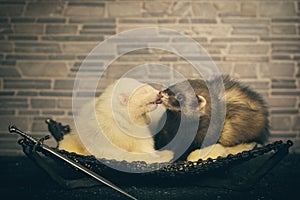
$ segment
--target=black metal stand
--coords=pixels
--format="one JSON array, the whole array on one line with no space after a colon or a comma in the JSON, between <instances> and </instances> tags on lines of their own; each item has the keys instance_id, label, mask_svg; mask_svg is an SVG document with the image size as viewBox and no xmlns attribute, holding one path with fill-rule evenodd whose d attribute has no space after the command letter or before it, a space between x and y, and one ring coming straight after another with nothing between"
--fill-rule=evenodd
<instances>
[{"instance_id":1,"label":"black metal stand","mask_svg":"<svg viewBox=\"0 0 300 200\"><path fill-rule=\"evenodd\" d=\"M181 162L170 164L160 168L158 164L154 164L148 165L144 162L140 162L128 163L124 161L120 162L116 161L102 159L102 162L92 156L83 156L49 147L42 142L50 136L47 136L39 140L23 132L15 127L9 127L10 132L19 134L23 138L18 141L23 148L24 153L38 166L44 170L52 179L65 188L90 187L103 184L119 192L132 199L136 199L124 191L107 180L108 179L121 185L147 184L149 185L153 184L157 186L192 185L222 188L234 190L244 190L248 189L254 185L288 154L289 150L293 143L290 140L285 143L279 141L248 151L222 158L202 160L195 162ZM106 162L115 162L124 166L157 169L147 173L131 174L111 169L104 164ZM69 132L69 127L61 125L53 120L47 120L48 128L52 135L57 134L59 139ZM66 177L68 173L72 175Z\"/></svg>"}]
</instances>

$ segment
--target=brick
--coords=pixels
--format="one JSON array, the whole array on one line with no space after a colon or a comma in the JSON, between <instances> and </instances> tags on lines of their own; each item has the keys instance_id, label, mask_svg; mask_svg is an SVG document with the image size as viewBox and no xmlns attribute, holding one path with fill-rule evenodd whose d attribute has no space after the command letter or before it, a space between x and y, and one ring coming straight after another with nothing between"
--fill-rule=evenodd
<instances>
[{"instance_id":1,"label":"brick","mask_svg":"<svg viewBox=\"0 0 300 200\"><path fill-rule=\"evenodd\" d=\"M75 96L77 97L81 97L85 98L94 97L99 95L101 94L96 92L96 94L93 90L92 92L86 91L80 91L82 92L77 92ZM120 78L120 76L118 76L114 74L114 75L116 78ZM111 77L109 78L113 78L115 77Z\"/></svg>"},{"instance_id":2,"label":"brick","mask_svg":"<svg viewBox=\"0 0 300 200\"><path fill-rule=\"evenodd\" d=\"M266 100L269 107L276 108L295 107L297 103L297 99L292 97L268 97Z\"/></svg>"},{"instance_id":3,"label":"brick","mask_svg":"<svg viewBox=\"0 0 300 200\"><path fill-rule=\"evenodd\" d=\"M157 19L153 19L151 17L150 19L146 18L128 18L130 19L125 18L124 19L120 19L119 22L119 23L126 24L155 24L157 23Z\"/></svg>"},{"instance_id":4,"label":"brick","mask_svg":"<svg viewBox=\"0 0 300 200\"><path fill-rule=\"evenodd\" d=\"M8 35L8 40L22 40L27 41L32 40L30 41L34 40L38 40L38 37L37 36L27 35L10 35L9 37Z\"/></svg>"},{"instance_id":5,"label":"brick","mask_svg":"<svg viewBox=\"0 0 300 200\"><path fill-rule=\"evenodd\" d=\"M0 91L0 95L1 97L4 96L14 96L15 92L11 91Z\"/></svg>"},{"instance_id":6,"label":"brick","mask_svg":"<svg viewBox=\"0 0 300 200\"><path fill-rule=\"evenodd\" d=\"M241 12L243 16L256 16L258 11L258 5L254 2L242 2L241 5Z\"/></svg>"},{"instance_id":7,"label":"brick","mask_svg":"<svg viewBox=\"0 0 300 200\"><path fill-rule=\"evenodd\" d=\"M210 45L203 44L202 47L210 54L221 54L222 51L226 51L227 46L222 44L218 44ZM197 52L193 52L193 51L190 53L195 53ZM185 47L188 48L188 47L189 46Z\"/></svg>"},{"instance_id":8,"label":"brick","mask_svg":"<svg viewBox=\"0 0 300 200\"><path fill-rule=\"evenodd\" d=\"M256 42L257 40L256 38L246 37L215 37L211 39L211 43L240 43L244 42L247 43L252 42Z\"/></svg>"},{"instance_id":9,"label":"brick","mask_svg":"<svg viewBox=\"0 0 300 200\"><path fill-rule=\"evenodd\" d=\"M85 25L83 26L81 32L80 30L80 34L108 34L112 35L116 33L115 28L116 28L115 25L102 24L100 25Z\"/></svg>"},{"instance_id":10,"label":"brick","mask_svg":"<svg viewBox=\"0 0 300 200\"><path fill-rule=\"evenodd\" d=\"M251 56L242 55L240 56L235 56L227 55L229 56L225 56L224 59L225 61L229 61L246 62L267 62L269 61L269 57L267 56L255 56L257 55Z\"/></svg>"},{"instance_id":11,"label":"brick","mask_svg":"<svg viewBox=\"0 0 300 200\"><path fill-rule=\"evenodd\" d=\"M178 1L176 2L172 2L171 6L170 4L169 12L171 16L192 16L191 5L191 3L189 2Z\"/></svg>"},{"instance_id":12,"label":"brick","mask_svg":"<svg viewBox=\"0 0 300 200\"><path fill-rule=\"evenodd\" d=\"M34 55L22 54L10 55L10 54L6 56L6 59L9 60L47 60L48 58L48 56L44 55Z\"/></svg>"},{"instance_id":13,"label":"brick","mask_svg":"<svg viewBox=\"0 0 300 200\"><path fill-rule=\"evenodd\" d=\"M73 25L47 25L46 28L46 34L50 34L54 35L59 34L76 34L77 32L77 26Z\"/></svg>"},{"instance_id":14,"label":"brick","mask_svg":"<svg viewBox=\"0 0 300 200\"><path fill-rule=\"evenodd\" d=\"M76 23L83 24L81 23L88 24L111 24L116 22L116 19L114 18L90 18L92 17L86 18L72 18L72 16L69 20L69 23Z\"/></svg>"},{"instance_id":15,"label":"brick","mask_svg":"<svg viewBox=\"0 0 300 200\"><path fill-rule=\"evenodd\" d=\"M7 18L0 18L0 23L8 23L9 21L9 19Z\"/></svg>"},{"instance_id":16,"label":"brick","mask_svg":"<svg viewBox=\"0 0 300 200\"><path fill-rule=\"evenodd\" d=\"M192 2L191 5L191 9L193 13L194 16L199 16L209 18L215 18L217 13L217 9L216 6L211 3L197 3ZM224 3L223 5L226 7L226 6ZM231 3L226 2L229 4ZM180 15L178 16L183 16L181 15ZM185 12L187 12L186 10ZM220 10L220 7L219 8Z\"/></svg>"},{"instance_id":17,"label":"brick","mask_svg":"<svg viewBox=\"0 0 300 200\"><path fill-rule=\"evenodd\" d=\"M234 72L235 76L239 77L240 78L256 78L257 76L257 66L255 64L241 63L239 64L235 64L234 68Z\"/></svg>"},{"instance_id":18,"label":"brick","mask_svg":"<svg viewBox=\"0 0 300 200\"><path fill-rule=\"evenodd\" d=\"M142 16L141 7L142 9L141 2L133 2L127 1L129 2L120 2L108 3L107 6L108 16L113 17L131 17Z\"/></svg>"},{"instance_id":19,"label":"brick","mask_svg":"<svg viewBox=\"0 0 300 200\"><path fill-rule=\"evenodd\" d=\"M279 43L277 44L272 44L272 53L299 53L300 51L300 44L294 43L296 44L283 44L285 43L281 44Z\"/></svg>"},{"instance_id":20,"label":"brick","mask_svg":"<svg viewBox=\"0 0 300 200\"><path fill-rule=\"evenodd\" d=\"M35 116L39 115L40 111L39 113L39 110L35 110L29 109L31 110L20 110L18 111L19 115L30 115Z\"/></svg>"},{"instance_id":21,"label":"brick","mask_svg":"<svg viewBox=\"0 0 300 200\"><path fill-rule=\"evenodd\" d=\"M191 23L196 24L215 24L218 22L214 19L204 18L192 18L191 21Z\"/></svg>"},{"instance_id":22,"label":"brick","mask_svg":"<svg viewBox=\"0 0 300 200\"><path fill-rule=\"evenodd\" d=\"M2 108L13 108L17 109L22 108L28 108L28 103L26 98L17 98L13 97L15 98L2 98L0 99L0 103Z\"/></svg>"},{"instance_id":23,"label":"brick","mask_svg":"<svg viewBox=\"0 0 300 200\"><path fill-rule=\"evenodd\" d=\"M290 35L297 34L296 26L294 25L275 25L277 26L273 26L271 27L272 33L272 34L281 35L281 34L286 35L286 34Z\"/></svg>"},{"instance_id":24,"label":"brick","mask_svg":"<svg viewBox=\"0 0 300 200\"><path fill-rule=\"evenodd\" d=\"M293 18L272 18L272 23L300 23L300 19L297 17Z\"/></svg>"},{"instance_id":25,"label":"brick","mask_svg":"<svg viewBox=\"0 0 300 200\"><path fill-rule=\"evenodd\" d=\"M12 5L25 5L25 0L2 0L1 3L1 4Z\"/></svg>"},{"instance_id":26,"label":"brick","mask_svg":"<svg viewBox=\"0 0 300 200\"><path fill-rule=\"evenodd\" d=\"M30 103L31 103L32 108L55 108L56 104L56 100L54 99L31 99Z\"/></svg>"},{"instance_id":27,"label":"brick","mask_svg":"<svg viewBox=\"0 0 300 200\"><path fill-rule=\"evenodd\" d=\"M26 9L25 14L27 16L57 16L61 15L64 8L64 3L62 2L29 2Z\"/></svg>"},{"instance_id":28,"label":"brick","mask_svg":"<svg viewBox=\"0 0 300 200\"><path fill-rule=\"evenodd\" d=\"M298 37L291 37L293 36L284 37L286 36L274 37L275 36L267 37L264 36L260 38L262 42L263 41L268 41L268 42L272 41L287 42L296 42L300 41L300 38Z\"/></svg>"},{"instance_id":29,"label":"brick","mask_svg":"<svg viewBox=\"0 0 300 200\"><path fill-rule=\"evenodd\" d=\"M17 96L27 96L31 97L32 96L37 96L38 94L38 92L36 91L18 91L17 94Z\"/></svg>"},{"instance_id":30,"label":"brick","mask_svg":"<svg viewBox=\"0 0 300 200\"><path fill-rule=\"evenodd\" d=\"M260 8L259 10L260 16L265 17L271 17L288 16L295 16L296 14L296 10L293 2L261 2L260 4Z\"/></svg>"},{"instance_id":31,"label":"brick","mask_svg":"<svg viewBox=\"0 0 300 200\"><path fill-rule=\"evenodd\" d=\"M228 34L232 31L232 27L231 26L223 25L204 25L200 24L202 25L192 26L192 30L194 34L199 35L217 36L228 36Z\"/></svg>"},{"instance_id":32,"label":"brick","mask_svg":"<svg viewBox=\"0 0 300 200\"><path fill-rule=\"evenodd\" d=\"M74 5L69 5L65 10L65 15L68 16L74 16L79 17L77 16L92 17L104 17L104 7L102 3L101 5L99 4L94 6L80 5L76 5L72 4Z\"/></svg>"},{"instance_id":33,"label":"brick","mask_svg":"<svg viewBox=\"0 0 300 200\"><path fill-rule=\"evenodd\" d=\"M5 24L7 23L3 24L0 24L0 33L3 34L9 34L13 33L12 26L11 24Z\"/></svg>"},{"instance_id":34,"label":"brick","mask_svg":"<svg viewBox=\"0 0 300 200\"><path fill-rule=\"evenodd\" d=\"M31 131L36 132L48 132L48 129L46 124L39 122L33 122L31 129Z\"/></svg>"},{"instance_id":35,"label":"brick","mask_svg":"<svg viewBox=\"0 0 300 200\"><path fill-rule=\"evenodd\" d=\"M238 3L234 2L217 2L213 4L216 9L217 10L219 14L232 13L238 13L239 11L239 7Z\"/></svg>"},{"instance_id":36,"label":"brick","mask_svg":"<svg viewBox=\"0 0 300 200\"><path fill-rule=\"evenodd\" d=\"M63 77L67 75L68 73L68 69L65 63L61 62L51 62L47 61L41 62L21 62L20 60L19 65L20 69L22 73L24 76L33 77Z\"/></svg>"},{"instance_id":37,"label":"brick","mask_svg":"<svg viewBox=\"0 0 300 200\"><path fill-rule=\"evenodd\" d=\"M146 1L144 2L143 3L143 9L146 14L146 15L151 16L161 16L168 12L169 6L170 8L170 3L168 2L161 2L159 3L151 1Z\"/></svg>"},{"instance_id":38,"label":"brick","mask_svg":"<svg viewBox=\"0 0 300 200\"><path fill-rule=\"evenodd\" d=\"M266 26L250 26L252 27L246 26L233 26L233 30L232 34L235 35L249 35L254 36L252 35L257 35L261 36L268 35L269 30L268 29Z\"/></svg>"},{"instance_id":39,"label":"brick","mask_svg":"<svg viewBox=\"0 0 300 200\"><path fill-rule=\"evenodd\" d=\"M282 91L272 91L271 94L277 96L300 96L300 91L296 90L291 90L293 91L289 90L286 90Z\"/></svg>"},{"instance_id":40,"label":"brick","mask_svg":"<svg viewBox=\"0 0 300 200\"><path fill-rule=\"evenodd\" d=\"M275 114L279 115L281 114L284 115L295 115L299 114L299 111L296 109L275 109L271 110L271 115L277 115Z\"/></svg>"},{"instance_id":41,"label":"brick","mask_svg":"<svg viewBox=\"0 0 300 200\"><path fill-rule=\"evenodd\" d=\"M14 68L1 67L0 70L0 77L19 77L21 76L18 70Z\"/></svg>"},{"instance_id":42,"label":"brick","mask_svg":"<svg viewBox=\"0 0 300 200\"><path fill-rule=\"evenodd\" d=\"M13 28L14 33L19 34L42 34L43 32L43 25L39 24L15 24L14 29Z\"/></svg>"},{"instance_id":43,"label":"brick","mask_svg":"<svg viewBox=\"0 0 300 200\"><path fill-rule=\"evenodd\" d=\"M266 19L244 18L225 18L220 20L222 21L222 22L226 24L226 23L231 24L243 24L252 25L250 24L257 25L266 25L270 23L270 20Z\"/></svg>"},{"instance_id":44,"label":"brick","mask_svg":"<svg viewBox=\"0 0 300 200\"><path fill-rule=\"evenodd\" d=\"M208 39L205 37L192 37L192 39L201 44L208 43ZM180 42L184 42L187 40L183 38L180 38L172 37L172 43L173 41L177 43ZM190 41L189 39L188 42Z\"/></svg>"},{"instance_id":45,"label":"brick","mask_svg":"<svg viewBox=\"0 0 300 200\"><path fill-rule=\"evenodd\" d=\"M90 51L98 45L98 43L92 43L92 44L90 43L82 45L83 44L73 43L63 43L62 46L62 51L67 54L78 53L87 53L92 52Z\"/></svg>"},{"instance_id":46,"label":"brick","mask_svg":"<svg viewBox=\"0 0 300 200\"><path fill-rule=\"evenodd\" d=\"M0 42L0 52L12 52L13 50L13 46L11 42Z\"/></svg>"},{"instance_id":47,"label":"brick","mask_svg":"<svg viewBox=\"0 0 300 200\"><path fill-rule=\"evenodd\" d=\"M216 64L215 62L216 66L218 69L221 75L222 74L231 75L232 71L233 68L231 63L223 62L216 62Z\"/></svg>"},{"instance_id":48,"label":"brick","mask_svg":"<svg viewBox=\"0 0 300 200\"><path fill-rule=\"evenodd\" d=\"M174 24L176 21L176 19L158 19L158 23L161 24Z\"/></svg>"},{"instance_id":49,"label":"brick","mask_svg":"<svg viewBox=\"0 0 300 200\"><path fill-rule=\"evenodd\" d=\"M260 73L261 77L287 77L289 78L294 76L295 74L295 67L293 63L262 63L260 66Z\"/></svg>"},{"instance_id":50,"label":"brick","mask_svg":"<svg viewBox=\"0 0 300 200\"><path fill-rule=\"evenodd\" d=\"M87 30L81 30L80 33L81 35L86 34L101 35L115 35L116 33L116 31L114 30L102 30L96 29L92 30L94 29L91 29Z\"/></svg>"},{"instance_id":51,"label":"brick","mask_svg":"<svg viewBox=\"0 0 300 200\"><path fill-rule=\"evenodd\" d=\"M51 87L51 81L49 80L44 80L26 79L21 80L19 79L7 79L9 80L4 79L4 83L3 85L4 89L50 89Z\"/></svg>"},{"instance_id":52,"label":"brick","mask_svg":"<svg viewBox=\"0 0 300 200\"><path fill-rule=\"evenodd\" d=\"M300 130L300 116L296 116L295 118L294 116L293 123L293 127L292 125L293 129L293 130L298 131Z\"/></svg>"},{"instance_id":53,"label":"brick","mask_svg":"<svg viewBox=\"0 0 300 200\"><path fill-rule=\"evenodd\" d=\"M8 109L2 110L1 108L0 113L0 115L15 115L16 111L15 113L15 110L6 110Z\"/></svg>"},{"instance_id":54,"label":"brick","mask_svg":"<svg viewBox=\"0 0 300 200\"><path fill-rule=\"evenodd\" d=\"M49 41L96 41L100 42L104 40L104 37L102 36L79 36L73 35L71 36L44 36L43 35L42 40Z\"/></svg>"},{"instance_id":55,"label":"brick","mask_svg":"<svg viewBox=\"0 0 300 200\"><path fill-rule=\"evenodd\" d=\"M245 81L241 80L245 85L250 87L251 88L255 90L268 90L269 88L269 82L267 81L260 81L256 80L250 81Z\"/></svg>"},{"instance_id":56,"label":"brick","mask_svg":"<svg viewBox=\"0 0 300 200\"><path fill-rule=\"evenodd\" d=\"M58 99L57 102L57 106L58 108L62 108L71 109L72 107L72 99Z\"/></svg>"},{"instance_id":57,"label":"brick","mask_svg":"<svg viewBox=\"0 0 300 200\"><path fill-rule=\"evenodd\" d=\"M58 110L48 110L44 111L43 109L42 114L43 115L51 116L56 115L63 115L66 113L64 111Z\"/></svg>"},{"instance_id":58,"label":"brick","mask_svg":"<svg viewBox=\"0 0 300 200\"><path fill-rule=\"evenodd\" d=\"M269 46L268 45L254 44L249 45L243 44L242 45L238 44L234 44L230 46L229 53L232 54L267 54L269 50Z\"/></svg>"},{"instance_id":59,"label":"brick","mask_svg":"<svg viewBox=\"0 0 300 200\"><path fill-rule=\"evenodd\" d=\"M59 44L53 43L48 43L32 42L28 43L30 42L22 43L24 42L18 42L16 43L15 44L15 50L16 52L29 53L59 53L61 52Z\"/></svg>"},{"instance_id":60,"label":"brick","mask_svg":"<svg viewBox=\"0 0 300 200\"><path fill-rule=\"evenodd\" d=\"M283 61L292 60L292 56L288 55L272 55L272 58L274 61L279 60Z\"/></svg>"},{"instance_id":61,"label":"brick","mask_svg":"<svg viewBox=\"0 0 300 200\"><path fill-rule=\"evenodd\" d=\"M78 67L82 67L80 66L84 67L87 71L89 69L94 70L98 68L99 70L103 70L103 63L99 61L97 62L90 62L89 60L85 60L85 62L75 62L73 66ZM122 58L123 57L119 58L122 59Z\"/></svg>"},{"instance_id":62,"label":"brick","mask_svg":"<svg viewBox=\"0 0 300 200\"><path fill-rule=\"evenodd\" d=\"M49 55L48 59L49 58L51 60L75 60L76 56L74 55Z\"/></svg>"},{"instance_id":63,"label":"brick","mask_svg":"<svg viewBox=\"0 0 300 200\"><path fill-rule=\"evenodd\" d=\"M272 88L277 89L293 89L297 88L296 82L295 80L283 79L273 79L272 82Z\"/></svg>"},{"instance_id":64,"label":"brick","mask_svg":"<svg viewBox=\"0 0 300 200\"><path fill-rule=\"evenodd\" d=\"M12 60L3 60L1 61L0 59L0 67L1 65L4 66L15 66L16 65L16 61Z\"/></svg>"},{"instance_id":65,"label":"brick","mask_svg":"<svg viewBox=\"0 0 300 200\"><path fill-rule=\"evenodd\" d=\"M118 54L121 54L126 53L135 49L143 48L147 48L148 46L145 44L120 44L121 45L117 45L117 50Z\"/></svg>"},{"instance_id":66,"label":"brick","mask_svg":"<svg viewBox=\"0 0 300 200\"><path fill-rule=\"evenodd\" d=\"M272 119L270 121L271 129L272 130L281 131L285 131L290 130L292 123L291 124L291 119L290 117L282 116L274 116L270 118Z\"/></svg>"},{"instance_id":67,"label":"brick","mask_svg":"<svg viewBox=\"0 0 300 200\"><path fill-rule=\"evenodd\" d=\"M15 125L20 129L26 131L28 131L30 129L30 125L32 121L30 118L31 117L27 117L11 116L0 116L0 130L3 131L7 132L9 124L10 125Z\"/></svg>"},{"instance_id":68,"label":"brick","mask_svg":"<svg viewBox=\"0 0 300 200\"><path fill-rule=\"evenodd\" d=\"M183 76L189 78L196 77L194 76L199 77L199 73L196 68L194 68L191 64L183 63L174 63L173 67L171 68L174 70L175 70ZM176 74L175 72L175 79L178 75L177 72ZM168 79L170 78L166 79L166 80L170 80Z\"/></svg>"},{"instance_id":69,"label":"brick","mask_svg":"<svg viewBox=\"0 0 300 200\"><path fill-rule=\"evenodd\" d=\"M42 91L38 94L40 94L40 96L56 97L72 97L72 92L60 92L46 91Z\"/></svg>"},{"instance_id":70,"label":"brick","mask_svg":"<svg viewBox=\"0 0 300 200\"><path fill-rule=\"evenodd\" d=\"M88 58L88 60L97 60L95 61L103 60L107 60L109 61L115 58L115 56L113 55L102 55L104 54L99 55L95 54L96 55L89 55ZM84 59L88 57L86 55L79 55L75 57L80 60L84 60Z\"/></svg>"},{"instance_id":71,"label":"brick","mask_svg":"<svg viewBox=\"0 0 300 200\"><path fill-rule=\"evenodd\" d=\"M113 24L114 25L109 24L111 25L104 24L100 24L102 25L83 25L83 29L113 29L117 27Z\"/></svg>"},{"instance_id":72,"label":"brick","mask_svg":"<svg viewBox=\"0 0 300 200\"><path fill-rule=\"evenodd\" d=\"M182 19L178 19L178 22L183 24L187 24L191 23L191 22L190 18L180 18Z\"/></svg>"},{"instance_id":73,"label":"brick","mask_svg":"<svg viewBox=\"0 0 300 200\"><path fill-rule=\"evenodd\" d=\"M11 20L12 23L33 23L37 20L35 18L27 17L12 17Z\"/></svg>"},{"instance_id":74,"label":"brick","mask_svg":"<svg viewBox=\"0 0 300 200\"><path fill-rule=\"evenodd\" d=\"M64 18L54 18L50 17L52 18L38 18L37 21L39 23L65 23L66 21L66 19Z\"/></svg>"},{"instance_id":75,"label":"brick","mask_svg":"<svg viewBox=\"0 0 300 200\"><path fill-rule=\"evenodd\" d=\"M18 16L22 15L24 8L24 6L22 5L14 5L0 4L0 16Z\"/></svg>"}]
</instances>

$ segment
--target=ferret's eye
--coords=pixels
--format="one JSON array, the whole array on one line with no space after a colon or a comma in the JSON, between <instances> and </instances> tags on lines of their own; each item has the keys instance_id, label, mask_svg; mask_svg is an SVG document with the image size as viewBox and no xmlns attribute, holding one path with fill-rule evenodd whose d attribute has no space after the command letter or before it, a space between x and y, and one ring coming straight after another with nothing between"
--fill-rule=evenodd
<instances>
[{"instance_id":1,"label":"ferret's eye","mask_svg":"<svg viewBox=\"0 0 300 200\"><path fill-rule=\"evenodd\" d=\"M184 100L185 98L183 94L179 93L176 94L176 99L180 102Z\"/></svg>"}]
</instances>

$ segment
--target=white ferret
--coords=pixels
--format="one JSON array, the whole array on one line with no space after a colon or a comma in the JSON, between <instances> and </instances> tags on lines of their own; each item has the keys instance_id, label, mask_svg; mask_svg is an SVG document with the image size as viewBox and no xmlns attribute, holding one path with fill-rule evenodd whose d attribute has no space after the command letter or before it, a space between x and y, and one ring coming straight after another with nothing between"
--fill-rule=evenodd
<instances>
[{"instance_id":1,"label":"white ferret","mask_svg":"<svg viewBox=\"0 0 300 200\"><path fill-rule=\"evenodd\" d=\"M144 161L148 163L161 162L167 162L173 159L173 153L170 151L156 151L154 148L154 141L153 136L159 127L156 125L165 113L165 109L161 105L157 105L156 102L159 98L159 91L147 84L143 84L133 79L127 78L122 78L111 85L107 87L101 95L92 102L83 106L78 115L78 119L76 123L77 130L73 129L71 133L64 136L63 140L59 142L59 149L62 149L84 155L93 155L98 158L114 159L120 161L124 160L129 162L136 161Z\"/></svg>"}]
</instances>

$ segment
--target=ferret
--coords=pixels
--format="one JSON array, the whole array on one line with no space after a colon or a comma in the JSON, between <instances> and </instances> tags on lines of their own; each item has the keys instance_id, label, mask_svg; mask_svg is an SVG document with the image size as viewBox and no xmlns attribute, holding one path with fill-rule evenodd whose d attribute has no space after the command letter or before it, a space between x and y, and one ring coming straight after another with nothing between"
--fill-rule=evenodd
<instances>
[{"instance_id":1,"label":"ferret","mask_svg":"<svg viewBox=\"0 0 300 200\"><path fill-rule=\"evenodd\" d=\"M107 87L101 95L92 102L84 105L79 114L76 126L78 130L74 129L69 135L65 135L63 140L59 142L59 149L62 149L84 155L93 155L98 158L114 159L120 162L124 160L129 162L138 161L144 161L148 163L161 162L169 162L173 157L172 151L156 151L154 148L154 141L153 137L155 130L148 127L156 127L155 125L149 126L153 123L157 123L157 119L160 119L165 113L165 108L155 103L158 98L159 92L148 84L143 84L131 78L122 78ZM85 146L82 144L81 139L83 139Z\"/></svg>"},{"instance_id":2,"label":"ferret","mask_svg":"<svg viewBox=\"0 0 300 200\"><path fill-rule=\"evenodd\" d=\"M232 79L228 76L222 76L223 81L219 81L216 77L206 82L211 86L209 90L204 80L200 79L191 79L173 85L161 92L162 97L161 101L167 110L167 119L162 130L155 136L155 145L156 149L170 149L175 152L182 151L182 145L188 145L183 153L176 156L181 160L189 160L194 161L201 158L207 158L207 156L198 154L211 151L211 157L225 156L230 153L234 153L254 148L258 144L262 144L267 138L269 134L268 125L268 114L266 104L260 95L249 88L243 85L239 82ZM217 132L220 127L221 133L219 137L213 143L215 136L210 135L207 141L212 141L211 143L206 142L205 146L202 146L210 124L212 111L216 112L219 117L223 113L218 113L219 109L218 106L226 105L225 119L224 123L217 123L213 122L210 129ZM170 147L166 147L175 137L180 127L181 122L185 124L183 128L185 131L183 136L179 137L180 142L175 143ZM221 85L224 84L225 94L220 91ZM190 136L191 143L184 141ZM212 104L212 97L217 103ZM195 131L190 128L196 125ZM192 91L189 91L188 87L192 87ZM192 151L194 153L189 156Z\"/></svg>"}]
</instances>

